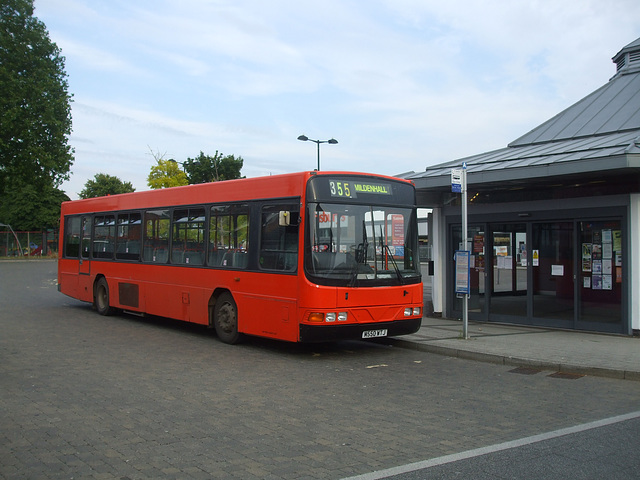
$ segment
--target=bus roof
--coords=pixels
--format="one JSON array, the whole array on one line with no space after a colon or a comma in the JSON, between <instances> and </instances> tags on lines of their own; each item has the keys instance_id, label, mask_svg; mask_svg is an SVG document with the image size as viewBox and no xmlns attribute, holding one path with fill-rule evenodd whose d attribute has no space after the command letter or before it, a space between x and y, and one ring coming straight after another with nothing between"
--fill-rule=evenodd
<instances>
[{"instance_id":1,"label":"bus roof","mask_svg":"<svg viewBox=\"0 0 640 480\"><path fill-rule=\"evenodd\" d=\"M403 183L412 184L412 182L400 178L361 172L329 171L305 171L301 172L206 183L106 196L63 202L62 207L64 214L121 210L130 210L142 208L158 208L179 205L190 205L206 203L247 201L257 199L281 198L302 196L308 179L316 175L355 175L387 179Z\"/></svg>"}]
</instances>

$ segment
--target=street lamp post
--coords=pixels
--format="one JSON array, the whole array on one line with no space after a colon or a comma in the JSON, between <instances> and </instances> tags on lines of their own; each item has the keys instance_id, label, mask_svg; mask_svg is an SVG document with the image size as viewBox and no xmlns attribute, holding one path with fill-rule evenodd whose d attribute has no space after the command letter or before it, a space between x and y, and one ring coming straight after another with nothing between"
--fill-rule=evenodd
<instances>
[{"instance_id":1,"label":"street lamp post","mask_svg":"<svg viewBox=\"0 0 640 480\"><path fill-rule=\"evenodd\" d=\"M339 142L335 139L333 138L324 141L316 140L311 139L304 135L300 135L297 139L301 141L309 141L313 142L317 144L317 171L320 171L320 144L323 143L333 144L337 144Z\"/></svg>"}]
</instances>

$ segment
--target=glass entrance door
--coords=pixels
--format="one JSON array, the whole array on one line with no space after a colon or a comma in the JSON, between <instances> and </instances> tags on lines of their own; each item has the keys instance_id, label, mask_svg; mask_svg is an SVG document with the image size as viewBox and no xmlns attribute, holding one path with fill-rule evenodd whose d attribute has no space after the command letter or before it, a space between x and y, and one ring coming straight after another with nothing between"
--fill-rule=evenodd
<instances>
[{"instance_id":1,"label":"glass entrance door","mask_svg":"<svg viewBox=\"0 0 640 480\"><path fill-rule=\"evenodd\" d=\"M533 316L539 318L556 319L563 323L557 325L569 328L573 327L575 309L574 304L574 231L573 222L550 222L532 224L532 231L531 260L533 276Z\"/></svg>"},{"instance_id":2,"label":"glass entrance door","mask_svg":"<svg viewBox=\"0 0 640 480\"><path fill-rule=\"evenodd\" d=\"M535 221L524 223L473 224L469 226L467 249L471 251L469 313L472 320L501 322L628 334L630 329L627 323L625 273L625 245L623 233L624 223L620 218L589 221L565 218L561 220ZM456 249L463 249L460 225L452 225L451 256ZM453 311L460 315L463 305L462 299L452 295Z\"/></svg>"},{"instance_id":3,"label":"glass entrance door","mask_svg":"<svg viewBox=\"0 0 640 480\"><path fill-rule=\"evenodd\" d=\"M621 222L617 220L579 222L581 255L580 275L579 322L584 322L585 328L589 328L589 324L605 324L611 326L602 329L612 328L615 332L622 324L622 306L623 276L622 271L623 259Z\"/></svg>"},{"instance_id":4,"label":"glass entrance door","mask_svg":"<svg viewBox=\"0 0 640 480\"><path fill-rule=\"evenodd\" d=\"M511 224L497 225L490 225L492 242L492 286L490 306L490 315L527 316L527 271L526 224Z\"/></svg>"}]
</instances>

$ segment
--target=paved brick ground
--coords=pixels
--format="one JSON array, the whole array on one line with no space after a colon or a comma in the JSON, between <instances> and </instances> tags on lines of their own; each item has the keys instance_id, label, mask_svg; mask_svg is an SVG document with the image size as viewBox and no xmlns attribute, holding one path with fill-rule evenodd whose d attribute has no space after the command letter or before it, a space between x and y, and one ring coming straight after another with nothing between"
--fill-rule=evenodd
<instances>
[{"instance_id":1,"label":"paved brick ground","mask_svg":"<svg viewBox=\"0 0 640 480\"><path fill-rule=\"evenodd\" d=\"M141 479L146 478L337 479L514 439L640 409L640 382L585 377L573 380L509 373L510 367L480 363L376 344L353 342L322 346L297 346L255 339L238 346L223 345L205 329L156 318L144 319L128 316L100 317L88 306L59 294L55 286L55 261L0 262L0 479L51 478Z\"/></svg>"}]
</instances>

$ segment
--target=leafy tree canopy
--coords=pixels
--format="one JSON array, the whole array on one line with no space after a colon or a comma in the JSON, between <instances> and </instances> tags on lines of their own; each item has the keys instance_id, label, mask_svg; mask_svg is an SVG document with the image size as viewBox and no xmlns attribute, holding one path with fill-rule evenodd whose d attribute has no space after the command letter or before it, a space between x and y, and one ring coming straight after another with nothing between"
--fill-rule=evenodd
<instances>
[{"instance_id":1,"label":"leafy tree canopy","mask_svg":"<svg viewBox=\"0 0 640 480\"><path fill-rule=\"evenodd\" d=\"M69 178L70 167L73 162L73 151L67 142L72 128L70 103L72 97L68 92L67 74L64 69L64 59L59 48L51 40L44 24L34 16L33 0L3 0L0 4L0 174L0 196L7 193L7 186L17 182L23 185L32 185L37 189L53 189Z\"/></svg>"},{"instance_id":2,"label":"leafy tree canopy","mask_svg":"<svg viewBox=\"0 0 640 480\"><path fill-rule=\"evenodd\" d=\"M8 186L0 204L0 222L11 225L14 230L32 231L47 228L59 228L60 206L63 201L68 201L69 197L62 191L52 186L40 188L33 185L16 182Z\"/></svg>"},{"instance_id":3,"label":"leafy tree canopy","mask_svg":"<svg viewBox=\"0 0 640 480\"><path fill-rule=\"evenodd\" d=\"M242 157L235 157L232 155L225 156L217 151L214 156L205 155L202 151L196 158L188 158L184 163L184 168L188 176L189 184L195 184L243 178L241 175L241 170L244 162Z\"/></svg>"},{"instance_id":4,"label":"leafy tree canopy","mask_svg":"<svg viewBox=\"0 0 640 480\"><path fill-rule=\"evenodd\" d=\"M165 160L161 158L156 158L157 165L151 167L151 171L148 176L147 181L148 186L152 189L157 189L188 185L188 181L186 173L181 170L177 162L172 159Z\"/></svg>"},{"instance_id":5,"label":"leafy tree canopy","mask_svg":"<svg viewBox=\"0 0 640 480\"><path fill-rule=\"evenodd\" d=\"M78 194L82 199L133 192L136 190L130 182L124 182L117 177L102 173L95 174L94 180L88 180L85 184L85 188Z\"/></svg>"}]
</instances>

